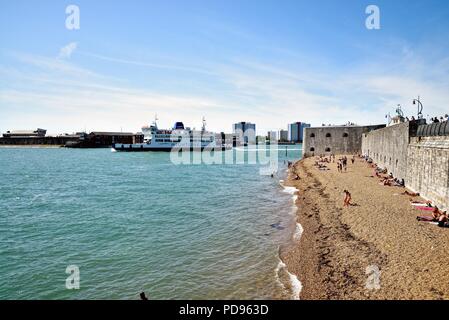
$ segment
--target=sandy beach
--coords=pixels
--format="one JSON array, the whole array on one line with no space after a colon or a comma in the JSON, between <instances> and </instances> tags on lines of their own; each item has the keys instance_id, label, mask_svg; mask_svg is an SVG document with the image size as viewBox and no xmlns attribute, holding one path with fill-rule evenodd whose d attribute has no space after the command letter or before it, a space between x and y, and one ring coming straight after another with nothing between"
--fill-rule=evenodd
<instances>
[{"instance_id":1,"label":"sandy beach","mask_svg":"<svg viewBox=\"0 0 449 320\"><path fill-rule=\"evenodd\" d=\"M303 226L304 231L300 240L296 245L282 254L282 260L287 264L289 271L297 275L303 286L300 299L449 299L449 229L416 220L416 216L425 212L412 207L409 196L401 195L405 188L379 185L379 178L370 177L373 171L363 159L357 158L353 165L349 160L347 173L338 173L336 162L328 165L330 171L321 171L313 166L315 158L308 158L295 163L290 170L287 184L298 189L297 210L297 221ZM352 202L355 206L343 207L343 189L349 190L352 195ZM371 279L376 268L380 270L378 289L373 288ZM301 179L294 180L297 173ZM417 196L414 200L424 200Z\"/></svg>"}]
</instances>

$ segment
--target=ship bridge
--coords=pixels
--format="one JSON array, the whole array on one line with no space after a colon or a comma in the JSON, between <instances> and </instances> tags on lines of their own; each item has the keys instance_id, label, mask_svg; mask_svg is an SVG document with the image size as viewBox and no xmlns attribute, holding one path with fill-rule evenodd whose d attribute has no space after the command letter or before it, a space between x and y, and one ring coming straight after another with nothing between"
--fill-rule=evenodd
<instances>
[{"instance_id":1,"label":"ship bridge","mask_svg":"<svg viewBox=\"0 0 449 320\"><path fill-rule=\"evenodd\" d=\"M183 130L185 129L183 123L184 122L176 122L173 127L173 130Z\"/></svg>"}]
</instances>

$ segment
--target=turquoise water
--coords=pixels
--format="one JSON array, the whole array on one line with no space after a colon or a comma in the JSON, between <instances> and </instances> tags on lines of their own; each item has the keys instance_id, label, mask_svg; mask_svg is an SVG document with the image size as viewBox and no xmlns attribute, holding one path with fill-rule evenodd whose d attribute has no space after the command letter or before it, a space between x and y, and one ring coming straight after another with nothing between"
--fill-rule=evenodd
<instances>
[{"instance_id":1,"label":"turquoise water","mask_svg":"<svg viewBox=\"0 0 449 320\"><path fill-rule=\"evenodd\" d=\"M107 149L0 149L0 299L138 299L139 292L144 291L153 299L236 299L291 298L292 290L287 274L275 270L279 267L278 248L291 242L295 227L292 212L292 195L286 192L279 183L286 170L285 159L295 160L301 157L300 146L291 146L286 157L285 151L279 151L280 169L274 178L259 175L259 165L173 165L169 153L114 153ZM80 290L67 290L66 285L66 267L75 264L80 270Z\"/></svg>"}]
</instances>

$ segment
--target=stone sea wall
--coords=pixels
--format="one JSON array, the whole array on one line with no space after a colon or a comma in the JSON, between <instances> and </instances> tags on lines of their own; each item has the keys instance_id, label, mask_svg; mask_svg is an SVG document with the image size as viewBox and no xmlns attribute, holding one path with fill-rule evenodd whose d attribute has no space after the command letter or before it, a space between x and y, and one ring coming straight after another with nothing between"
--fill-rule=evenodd
<instances>
[{"instance_id":1,"label":"stone sea wall","mask_svg":"<svg viewBox=\"0 0 449 320\"><path fill-rule=\"evenodd\" d=\"M372 126L329 126L306 128L304 130L303 155L306 157L323 154L352 154L361 152L362 138L362 134L380 128L385 127L385 125L376 125Z\"/></svg>"},{"instance_id":2,"label":"stone sea wall","mask_svg":"<svg viewBox=\"0 0 449 320\"><path fill-rule=\"evenodd\" d=\"M369 156L379 167L386 168L388 173L392 173L395 178L404 179L406 187L416 192L418 192L424 197L433 201L436 205L444 210L449 210L449 137L444 130L440 130L435 134L434 130L429 130L425 131L421 129L436 127L433 125L420 125L416 122L406 122L394 125L367 133L362 135L362 153ZM419 126L421 128L418 133ZM431 136L424 136L427 134Z\"/></svg>"},{"instance_id":3,"label":"stone sea wall","mask_svg":"<svg viewBox=\"0 0 449 320\"><path fill-rule=\"evenodd\" d=\"M407 167L406 186L419 193L426 198L430 199L440 208L444 210L449 210L449 136L433 136L429 137L412 137L409 145L407 149Z\"/></svg>"}]
</instances>

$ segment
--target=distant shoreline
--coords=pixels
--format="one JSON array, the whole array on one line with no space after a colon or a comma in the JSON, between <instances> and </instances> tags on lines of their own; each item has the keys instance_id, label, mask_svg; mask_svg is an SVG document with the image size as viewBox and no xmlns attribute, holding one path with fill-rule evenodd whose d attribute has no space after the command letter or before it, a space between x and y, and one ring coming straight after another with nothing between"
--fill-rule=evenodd
<instances>
[{"instance_id":1,"label":"distant shoreline","mask_svg":"<svg viewBox=\"0 0 449 320\"><path fill-rule=\"evenodd\" d=\"M0 145L0 148L9 149L13 149L20 148L20 149L27 148L37 149L44 148L42 149L52 148L64 148L64 146L62 145L42 145L38 144L40 145Z\"/></svg>"},{"instance_id":2,"label":"distant shoreline","mask_svg":"<svg viewBox=\"0 0 449 320\"><path fill-rule=\"evenodd\" d=\"M421 213L411 205L408 197L401 194L405 188L380 186L377 178L370 177L372 171L362 159L357 158L355 165L349 164L347 173L338 173L335 162L328 164L329 171L321 171L313 166L315 158L309 158L298 161L290 170L286 185L298 188L297 211L297 221L302 225L304 230L298 244L294 246L281 257L291 272L297 275L302 284L301 300L319 299L449 299L449 261L447 257L447 247L441 244L449 243L449 230L434 225L416 221L416 216ZM380 289L370 289L366 287L372 268L380 268ZM345 188L351 191L353 202L358 205L344 208L342 193ZM301 178L295 181L296 174Z\"/></svg>"}]
</instances>

